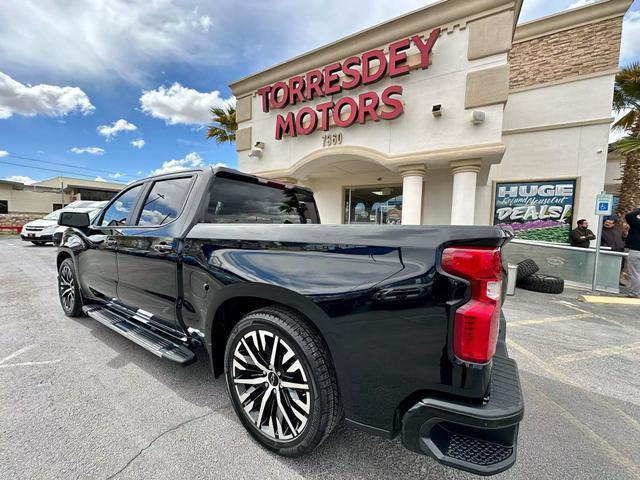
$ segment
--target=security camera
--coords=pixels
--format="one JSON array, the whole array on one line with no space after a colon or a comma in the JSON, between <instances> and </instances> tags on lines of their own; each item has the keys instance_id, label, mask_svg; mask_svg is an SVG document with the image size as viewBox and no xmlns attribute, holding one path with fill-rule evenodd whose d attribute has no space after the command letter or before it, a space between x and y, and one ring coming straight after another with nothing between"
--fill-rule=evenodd
<instances>
[{"instance_id":1,"label":"security camera","mask_svg":"<svg viewBox=\"0 0 640 480\"><path fill-rule=\"evenodd\" d=\"M485 112L483 111L473 111L471 114L470 119L471 123L475 124L476 125L483 123L485 120Z\"/></svg>"},{"instance_id":2,"label":"security camera","mask_svg":"<svg viewBox=\"0 0 640 480\"><path fill-rule=\"evenodd\" d=\"M256 142L249 155L250 158L255 158L259 159L262 158L263 152L265 145L263 142Z\"/></svg>"}]
</instances>

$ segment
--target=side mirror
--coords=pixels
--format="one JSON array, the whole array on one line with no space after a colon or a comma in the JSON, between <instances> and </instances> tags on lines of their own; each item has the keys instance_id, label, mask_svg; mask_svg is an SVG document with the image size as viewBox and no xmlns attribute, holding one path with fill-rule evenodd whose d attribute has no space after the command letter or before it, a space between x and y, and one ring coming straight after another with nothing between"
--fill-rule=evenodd
<instances>
[{"instance_id":1,"label":"side mirror","mask_svg":"<svg viewBox=\"0 0 640 480\"><path fill-rule=\"evenodd\" d=\"M90 225L90 221L89 214L85 212L78 212L68 211L66 212L62 212L58 220L58 225L70 227L81 228L85 228Z\"/></svg>"}]
</instances>

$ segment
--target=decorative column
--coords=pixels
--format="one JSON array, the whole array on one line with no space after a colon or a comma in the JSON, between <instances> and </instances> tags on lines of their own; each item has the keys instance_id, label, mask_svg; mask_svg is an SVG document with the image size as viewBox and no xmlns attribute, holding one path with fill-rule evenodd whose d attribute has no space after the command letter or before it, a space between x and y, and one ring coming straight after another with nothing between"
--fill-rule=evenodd
<instances>
[{"instance_id":1,"label":"decorative column","mask_svg":"<svg viewBox=\"0 0 640 480\"><path fill-rule=\"evenodd\" d=\"M422 215L423 201L422 203L424 178L426 169L424 165L420 164L418 165L408 165L400 167L399 170L403 179L403 194L402 217L401 221L403 225L421 225Z\"/></svg>"},{"instance_id":2,"label":"decorative column","mask_svg":"<svg viewBox=\"0 0 640 480\"><path fill-rule=\"evenodd\" d=\"M477 181L477 176L480 170L481 164L480 160L475 159L473 160L467 160L453 161L450 165L453 176L453 183L451 221L451 225L473 225L475 220L476 185Z\"/></svg>"}]
</instances>

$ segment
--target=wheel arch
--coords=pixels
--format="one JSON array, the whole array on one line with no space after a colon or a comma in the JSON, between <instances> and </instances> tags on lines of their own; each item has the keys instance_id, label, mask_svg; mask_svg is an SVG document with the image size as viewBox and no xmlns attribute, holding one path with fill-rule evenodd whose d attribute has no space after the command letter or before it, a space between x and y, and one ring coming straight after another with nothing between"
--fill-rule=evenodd
<instances>
[{"instance_id":1,"label":"wheel arch","mask_svg":"<svg viewBox=\"0 0 640 480\"><path fill-rule=\"evenodd\" d=\"M62 263L65 259L72 259L75 269L75 262L73 258L73 256L71 252L65 249L60 249L57 254L56 263L56 270L59 270Z\"/></svg>"},{"instance_id":2,"label":"wheel arch","mask_svg":"<svg viewBox=\"0 0 640 480\"><path fill-rule=\"evenodd\" d=\"M214 373L216 378L224 373L224 353L228 337L233 327L243 316L252 311L269 306L278 306L287 308L300 315L304 322L316 331L325 344L335 366L331 349L326 338L329 327L329 319L325 312L316 305L313 301L306 297L290 290L275 286L251 283L231 285L217 292L214 304L210 306L206 327L206 340Z\"/></svg>"}]
</instances>

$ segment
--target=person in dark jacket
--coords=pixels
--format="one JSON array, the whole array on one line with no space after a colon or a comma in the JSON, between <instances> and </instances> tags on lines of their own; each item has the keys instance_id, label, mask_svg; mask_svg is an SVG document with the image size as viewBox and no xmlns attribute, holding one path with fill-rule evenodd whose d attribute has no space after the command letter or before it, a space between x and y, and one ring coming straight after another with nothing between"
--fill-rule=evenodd
<instances>
[{"instance_id":1,"label":"person in dark jacket","mask_svg":"<svg viewBox=\"0 0 640 480\"><path fill-rule=\"evenodd\" d=\"M629 232L626 239L626 246L629 250L628 255L628 270L631 282L629 296L637 298L640 298L640 207L625 215L625 219L629 226Z\"/></svg>"},{"instance_id":2,"label":"person in dark jacket","mask_svg":"<svg viewBox=\"0 0 640 480\"><path fill-rule=\"evenodd\" d=\"M582 219L577 221L577 228L571 231L571 246L585 248L589 248L590 244L590 240L595 240L596 238L592 231L588 229L588 223L586 219Z\"/></svg>"},{"instance_id":3,"label":"person in dark jacket","mask_svg":"<svg viewBox=\"0 0 640 480\"><path fill-rule=\"evenodd\" d=\"M616 224L615 220L611 219L604 220L601 241L601 246L608 247L613 251L620 252L624 252L626 233L620 225Z\"/></svg>"},{"instance_id":4,"label":"person in dark jacket","mask_svg":"<svg viewBox=\"0 0 640 480\"><path fill-rule=\"evenodd\" d=\"M604 222L601 234L601 246L608 247L613 251L620 252L625 252L625 239L628 233L613 219L606 219ZM621 272L620 285L627 285L623 282L622 273L625 268L626 262L626 258L623 257L621 264Z\"/></svg>"}]
</instances>

